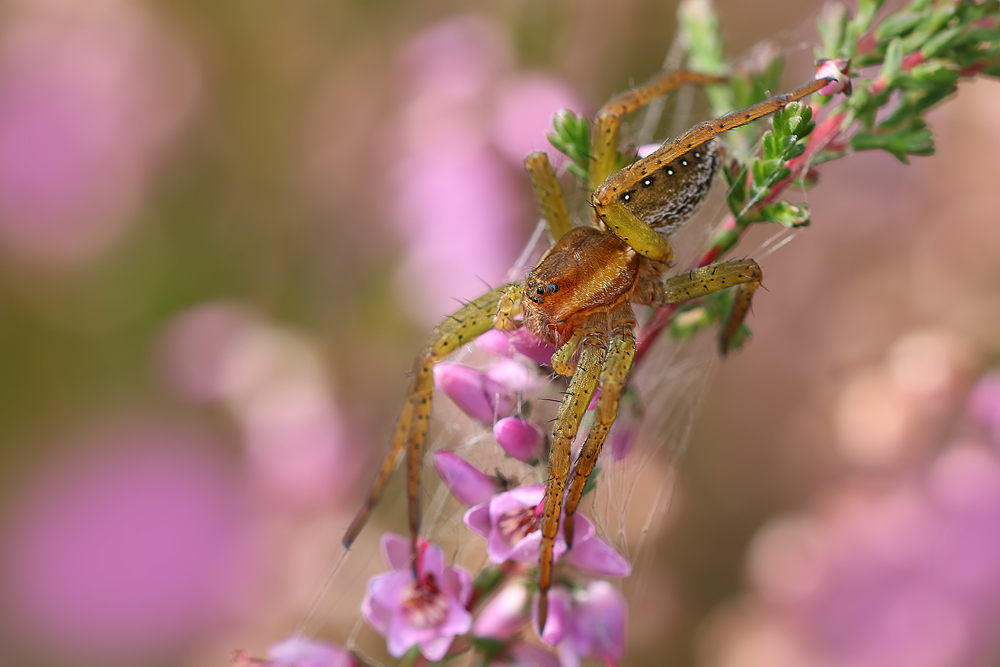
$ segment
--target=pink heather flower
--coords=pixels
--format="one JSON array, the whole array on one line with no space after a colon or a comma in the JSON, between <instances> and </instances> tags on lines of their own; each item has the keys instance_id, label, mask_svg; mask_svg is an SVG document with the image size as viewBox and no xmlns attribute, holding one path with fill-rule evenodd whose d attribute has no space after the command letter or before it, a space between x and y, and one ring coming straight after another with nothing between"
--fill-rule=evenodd
<instances>
[{"instance_id":1,"label":"pink heather flower","mask_svg":"<svg viewBox=\"0 0 1000 667\"><path fill-rule=\"evenodd\" d=\"M611 584L605 581L595 580L573 593L561 586L554 587L549 594L549 612L545 630L542 636L543 641L558 648L562 665L578 665L581 657L590 657L602 660L607 664L613 664L624 656L627 616L627 605L621 593ZM534 621L537 629L537 603L534 610Z\"/></svg>"},{"instance_id":2,"label":"pink heather flower","mask_svg":"<svg viewBox=\"0 0 1000 667\"><path fill-rule=\"evenodd\" d=\"M269 660L256 663L262 667L357 667L359 663L352 653L342 647L317 640L300 636L293 636L283 641L272 645L268 648Z\"/></svg>"},{"instance_id":3,"label":"pink heather flower","mask_svg":"<svg viewBox=\"0 0 1000 667\"><path fill-rule=\"evenodd\" d=\"M541 429L530 421L517 417L508 417L497 421L494 427L494 434L499 445L510 456L521 461L528 462L536 461L540 453L543 436Z\"/></svg>"},{"instance_id":4,"label":"pink heather flower","mask_svg":"<svg viewBox=\"0 0 1000 667\"><path fill-rule=\"evenodd\" d=\"M265 320L247 308L235 303L211 302L193 308L180 315L167 327L160 353L161 366L171 385L184 397L195 402L217 401L225 405L242 431L247 464L256 489L291 507L314 507L349 498L361 463L351 423L339 406L315 345L296 331Z\"/></svg>"},{"instance_id":5,"label":"pink heather flower","mask_svg":"<svg viewBox=\"0 0 1000 667\"><path fill-rule=\"evenodd\" d=\"M460 409L468 415L486 425L492 425L496 419L510 415L516 409L516 402L504 386L484 373L465 365L443 362L435 365L433 371L435 386L450 397Z\"/></svg>"},{"instance_id":6,"label":"pink heather flower","mask_svg":"<svg viewBox=\"0 0 1000 667\"><path fill-rule=\"evenodd\" d=\"M514 352L510 339L510 333L496 329L491 329L477 338L476 343L480 348L494 355L504 357L510 357Z\"/></svg>"},{"instance_id":7,"label":"pink heather flower","mask_svg":"<svg viewBox=\"0 0 1000 667\"><path fill-rule=\"evenodd\" d=\"M6 640L27 644L26 650L39 650L78 662L143 664L187 647L220 620L234 590L245 587L240 571L247 558L237 550L247 523L232 467L213 453L221 448L203 435L165 422L144 420L105 428L59 451L73 452L35 476L29 476L9 507L0 542L5 545L0 562L0 583L5 593L0 618Z\"/></svg>"},{"instance_id":8,"label":"pink heather flower","mask_svg":"<svg viewBox=\"0 0 1000 667\"><path fill-rule=\"evenodd\" d=\"M443 481L455 497L462 503L470 506L488 502L491 496L500 491L500 486L496 480L488 476L452 452L446 451L439 451L434 453L433 457L435 465Z\"/></svg>"},{"instance_id":9,"label":"pink heather flower","mask_svg":"<svg viewBox=\"0 0 1000 667\"><path fill-rule=\"evenodd\" d=\"M488 539L487 553L492 562L499 564L509 560L535 564L539 557L541 542L541 505L545 492L544 484L518 487L492 497L489 502L475 506L466 513L464 520L469 529ZM573 549L568 552L561 528L554 545L554 558L590 573L603 576L627 576L630 572L630 564L610 546L594 536L594 527L586 517L577 513L575 543Z\"/></svg>"},{"instance_id":10,"label":"pink heather flower","mask_svg":"<svg viewBox=\"0 0 1000 667\"><path fill-rule=\"evenodd\" d=\"M750 552L750 577L757 594L746 601L747 622L732 651L740 653L739 641L756 645L755 628L765 627L768 645L796 647L793 664L848 666L908 667L912 665L985 665L996 652L996 628L1000 620L1000 490L1000 461L993 450L974 444L954 444L943 453L923 476L910 476L891 485L842 487L828 498L819 511L773 523L754 539Z\"/></svg>"},{"instance_id":11,"label":"pink heather flower","mask_svg":"<svg viewBox=\"0 0 1000 667\"><path fill-rule=\"evenodd\" d=\"M473 633L474 637L492 638L506 641L510 639L530 621L530 610L531 596L523 582L517 581L505 587L490 600L482 609L476 617L473 627Z\"/></svg>"},{"instance_id":12,"label":"pink heather flower","mask_svg":"<svg viewBox=\"0 0 1000 667\"><path fill-rule=\"evenodd\" d=\"M541 365L550 365L552 356L555 352L556 348L522 328L508 334L510 344L514 350Z\"/></svg>"},{"instance_id":13,"label":"pink heather flower","mask_svg":"<svg viewBox=\"0 0 1000 667\"><path fill-rule=\"evenodd\" d=\"M558 658L542 648L522 643L517 643L502 652L499 656L489 663L489 667L562 667Z\"/></svg>"},{"instance_id":14,"label":"pink heather flower","mask_svg":"<svg viewBox=\"0 0 1000 667\"><path fill-rule=\"evenodd\" d=\"M446 566L444 551L422 539L418 542L417 577L415 581L410 563L411 556L409 539L399 535L385 534L382 540L383 557L393 571L371 579L361 610L370 624L387 639L388 650L394 657L402 657L413 645L419 645L421 654L427 659L433 661L441 660L447 653L455 636L468 632L472 625L472 616L465 606L472 595L473 583L470 574L460 567Z\"/></svg>"},{"instance_id":15,"label":"pink heather flower","mask_svg":"<svg viewBox=\"0 0 1000 667\"><path fill-rule=\"evenodd\" d=\"M521 394L530 393L536 391L542 383L542 379L537 371L537 368L529 368L520 361L508 358L498 360L489 366L485 374L489 378L499 383L510 391Z\"/></svg>"},{"instance_id":16,"label":"pink heather flower","mask_svg":"<svg viewBox=\"0 0 1000 667\"><path fill-rule=\"evenodd\" d=\"M419 316L434 324L455 308L454 298L473 298L484 291L482 282L501 283L519 251L518 230L527 202L520 196L513 173L491 144L488 93L510 65L509 50L498 23L476 18L458 18L433 25L413 39L400 53L404 97L396 123L388 178L393 196L389 204L406 250L397 279L401 300Z\"/></svg>"},{"instance_id":17,"label":"pink heather flower","mask_svg":"<svg viewBox=\"0 0 1000 667\"><path fill-rule=\"evenodd\" d=\"M971 392L968 409L969 413L974 420L988 430L995 445L1000 446L1000 373L993 372L980 379Z\"/></svg>"}]
</instances>

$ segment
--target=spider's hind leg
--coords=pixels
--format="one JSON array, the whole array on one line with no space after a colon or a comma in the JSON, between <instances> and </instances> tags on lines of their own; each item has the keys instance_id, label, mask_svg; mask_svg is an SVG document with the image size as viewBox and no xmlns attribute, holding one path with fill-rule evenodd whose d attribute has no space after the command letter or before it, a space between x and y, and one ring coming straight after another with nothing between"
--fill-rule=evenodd
<instances>
[{"instance_id":1,"label":"spider's hind leg","mask_svg":"<svg viewBox=\"0 0 1000 667\"><path fill-rule=\"evenodd\" d=\"M412 380L391 440L391 446L382 461L366 501L346 531L343 540L344 548L350 548L368 519L405 447L407 458L407 488L409 525L414 557L417 552L416 542L420 527L420 480L434 388L433 377L434 364L493 327L501 302L508 303L507 316L511 315L519 302L520 284L509 284L498 287L468 303L451 315L435 329L415 361Z\"/></svg>"},{"instance_id":2,"label":"spider's hind leg","mask_svg":"<svg viewBox=\"0 0 1000 667\"><path fill-rule=\"evenodd\" d=\"M651 282L643 288L646 290L643 304L658 306L683 302L717 292L730 287L735 287L732 307L726 321L720 330L719 339L719 349L721 354L725 355L734 336L749 311L753 294L761 284L762 272L757 262L752 259L744 259L716 263L675 276L661 283Z\"/></svg>"}]
</instances>

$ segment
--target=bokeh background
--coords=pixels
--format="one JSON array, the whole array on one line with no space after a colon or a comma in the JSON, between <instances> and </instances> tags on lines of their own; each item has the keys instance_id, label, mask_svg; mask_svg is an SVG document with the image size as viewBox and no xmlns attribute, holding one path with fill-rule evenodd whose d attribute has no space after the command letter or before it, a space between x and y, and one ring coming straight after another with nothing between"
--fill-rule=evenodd
<instances>
[{"instance_id":1,"label":"bokeh background","mask_svg":"<svg viewBox=\"0 0 1000 667\"><path fill-rule=\"evenodd\" d=\"M609 95L656 72L675 36L675 4L642 0L557 2L364 1L8 0L0 5L0 663L14 665L219 665L239 646L259 655L307 619L313 634L342 643L356 624L361 579L350 592L321 587L340 554L339 539L389 435L414 352L429 328L460 299L504 278L535 224L531 192L519 162L528 149L543 147L548 118L561 106L590 113ZM994 655L1000 594L1000 464L987 427L999 401L988 382L969 395L996 352L1000 327L1000 196L995 169L1000 143L1000 84L977 80L931 115L939 153L904 166L887 155L857 155L823 166L821 183L806 195L815 223L762 262L767 288L754 303L753 343L718 367L679 469L670 516L648 545L655 567L642 573L643 605L632 609L628 664L713 665L977 665ZM809 75L816 3L717 1L731 55L746 56L760 39L773 39L790 60L789 84ZM402 527L402 521L380 514L370 532ZM752 237L748 255L767 238Z\"/></svg>"}]
</instances>

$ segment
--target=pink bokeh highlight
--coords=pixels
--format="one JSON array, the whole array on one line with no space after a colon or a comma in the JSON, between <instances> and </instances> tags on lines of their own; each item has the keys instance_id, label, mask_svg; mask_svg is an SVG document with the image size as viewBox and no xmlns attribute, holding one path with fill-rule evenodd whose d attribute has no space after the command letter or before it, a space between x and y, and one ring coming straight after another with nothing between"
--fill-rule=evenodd
<instances>
[{"instance_id":1,"label":"pink bokeh highlight","mask_svg":"<svg viewBox=\"0 0 1000 667\"><path fill-rule=\"evenodd\" d=\"M390 209L406 251L396 280L400 300L422 321L434 324L457 307L455 299L471 299L485 291L484 283L496 285L504 281L521 247L523 232L533 206L528 198L531 188L517 186L516 177L524 178L522 160L529 150L547 147L546 135L553 114L564 106L581 107L568 87L550 76L514 72L503 29L485 17L468 16L437 23L415 37L400 53L404 98L394 126L390 178L392 183Z\"/></svg>"},{"instance_id":2,"label":"pink bokeh highlight","mask_svg":"<svg viewBox=\"0 0 1000 667\"><path fill-rule=\"evenodd\" d=\"M356 447L359 437L338 402L318 348L303 335L289 328L269 321L248 308L232 302L208 302L180 314L166 327L161 344L160 365L165 379L181 397L195 403L215 403L225 408L240 427L247 470L256 490L285 506L305 509L350 502L364 458Z\"/></svg>"},{"instance_id":3,"label":"pink bokeh highlight","mask_svg":"<svg viewBox=\"0 0 1000 667\"><path fill-rule=\"evenodd\" d=\"M230 464L217 454L218 445L202 434L159 421L149 420L109 427L75 444L74 453L46 466L23 482L4 522L2 543L3 625L7 640L29 653L109 663L140 661L182 650L224 619L226 599L241 583L238 546L246 518L240 490Z\"/></svg>"},{"instance_id":4,"label":"pink bokeh highlight","mask_svg":"<svg viewBox=\"0 0 1000 667\"><path fill-rule=\"evenodd\" d=\"M54 266L76 265L91 261L113 245L134 221L155 170L192 115L200 94L200 73L191 52L160 19L137 3L48 0L7 6L0 41L0 242L21 258Z\"/></svg>"}]
</instances>

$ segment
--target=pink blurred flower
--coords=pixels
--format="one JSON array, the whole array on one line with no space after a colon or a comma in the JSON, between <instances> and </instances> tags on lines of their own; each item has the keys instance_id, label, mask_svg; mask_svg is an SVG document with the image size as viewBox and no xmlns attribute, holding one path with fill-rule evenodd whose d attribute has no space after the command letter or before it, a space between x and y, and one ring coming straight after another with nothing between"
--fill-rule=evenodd
<instances>
[{"instance_id":1,"label":"pink blurred flower","mask_svg":"<svg viewBox=\"0 0 1000 667\"><path fill-rule=\"evenodd\" d=\"M388 650L394 657L402 657L413 645L419 645L421 654L430 661L440 660L445 656L455 637L468 632L472 624L472 615L465 607L472 594L472 579L468 572L459 567L445 565L445 554L440 548L421 539L418 544L416 580L411 569L410 540L399 535L385 534L382 540L383 557L393 571L373 578L369 583L368 591L362 605L362 612L370 624L387 639Z\"/></svg>"},{"instance_id":2,"label":"pink blurred flower","mask_svg":"<svg viewBox=\"0 0 1000 667\"><path fill-rule=\"evenodd\" d=\"M466 17L435 24L412 40L400 53L405 92L391 149L392 210L407 252L396 280L402 301L427 322L434 323L456 308L453 298L471 298L483 292L483 281L493 285L504 281L520 249L520 231L531 207L526 190L517 186L525 149L546 146L545 132L552 114L573 99L565 86L543 75L513 75L508 38L499 24L482 17ZM512 154L513 164L503 158Z\"/></svg>"},{"instance_id":3,"label":"pink blurred flower","mask_svg":"<svg viewBox=\"0 0 1000 667\"><path fill-rule=\"evenodd\" d=\"M500 491L499 483L453 453L448 451L438 451L433 454L434 463L444 483L458 500L467 505L475 505L487 502L491 496Z\"/></svg>"},{"instance_id":4,"label":"pink blurred flower","mask_svg":"<svg viewBox=\"0 0 1000 667\"><path fill-rule=\"evenodd\" d=\"M32 649L91 662L140 662L182 649L220 621L228 597L241 584L237 540L244 526L240 497L230 468L212 452L219 448L200 434L159 422L138 422L102 431L76 445L76 452L29 479L11 507L3 532L2 579L7 596L3 604L7 639Z\"/></svg>"},{"instance_id":5,"label":"pink blurred flower","mask_svg":"<svg viewBox=\"0 0 1000 667\"><path fill-rule=\"evenodd\" d=\"M352 427L335 399L321 356L313 344L294 330L266 321L245 306L224 302L209 302L186 311L169 324L163 336L160 358L162 370L170 384L182 397L195 402L219 401L231 412L242 431L247 463L257 488L292 506L314 506L350 499L356 474L364 461L358 453Z\"/></svg>"},{"instance_id":6,"label":"pink blurred flower","mask_svg":"<svg viewBox=\"0 0 1000 667\"><path fill-rule=\"evenodd\" d=\"M492 562L499 564L509 560L534 564L538 561L541 543L541 506L546 488L541 484L518 487L492 497L489 502L472 507L463 518L469 528L488 540L487 553ZM584 516L576 514L575 541L574 548L568 552L561 528L554 545L554 558L590 573L603 576L627 576L630 572L630 564L610 546L594 536L594 525Z\"/></svg>"},{"instance_id":7,"label":"pink blurred flower","mask_svg":"<svg viewBox=\"0 0 1000 667\"><path fill-rule=\"evenodd\" d=\"M995 445L1000 446L1000 373L993 372L984 375L974 387L969 398L969 413L974 420L988 430Z\"/></svg>"},{"instance_id":8,"label":"pink blurred flower","mask_svg":"<svg viewBox=\"0 0 1000 667\"><path fill-rule=\"evenodd\" d=\"M551 76L541 73L514 75L500 85L494 123L494 135L496 144L502 155L513 164L520 165L530 152L540 150L548 153L554 166L558 167L568 159L550 146L546 135L553 130L552 117L560 110L567 109L579 113L583 110L583 105L565 83Z\"/></svg>"},{"instance_id":9,"label":"pink blurred flower","mask_svg":"<svg viewBox=\"0 0 1000 667\"><path fill-rule=\"evenodd\" d=\"M573 593L561 586L554 587L549 594L549 612L545 630L542 634L543 641L558 648L562 666L579 665L581 657L594 657L611 665L624 656L627 618L627 604L621 594L611 583L595 579ZM537 628L537 608L536 604L534 620Z\"/></svg>"},{"instance_id":10,"label":"pink blurred flower","mask_svg":"<svg viewBox=\"0 0 1000 667\"><path fill-rule=\"evenodd\" d=\"M839 489L817 513L775 521L755 538L750 555L750 575L757 595L744 608L765 619L768 631L803 653L796 662L841 667L908 667L912 665L978 665L995 652L995 629L1000 619L1000 522L1000 461L995 453L980 445L956 443L935 461L922 479L902 480L880 487L856 485Z\"/></svg>"},{"instance_id":11,"label":"pink blurred flower","mask_svg":"<svg viewBox=\"0 0 1000 667\"><path fill-rule=\"evenodd\" d=\"M543 434L540 428L533 423L520 417L508 417L497 421L494 425L494 434L498 444L507 454L516 459L526 462L537 461L540 453L543 439Z\"/></svg>"},{"instance_id":12,"label":"pink blurred flower","mask_svg":"<svg viewBox=\"0 0 1000 667\"><path fill-rule=\"evenodd\" d=\"M279 643L274 644L269 647L269 661L263 663L269 667L357 667L358 663L353 654L339 646L300 636L294 636Z\"/></svg>"},{"instance_id":13,"label":"pink blurred flower","mask_svg":"<svg viewBox=\"0 0 1000 667\"><path fill-rule=\"evenodd\" d=\"M234 653L231 667L358 667L359 663L353 654L342 647L297 635L269 647L269 658L265 660L252 657L245 651L239 650Z\"/></svg>"},{"instance_id":14,"label":"pink blurred flower","mask_svg":"<svg viewBox=\"0 0 1000 667\"><path fill-rule=\"evenodd\" d=\"M433 371L435 386L450 397L460 409L468 415L486 425L492 425L496 419L510 415L516 408L516 402L509 391L504 385L485 374L471 367L454 363L442 362L435 364Z\"/></svg>"},{"instance_id":15,"label":"pink blurred flower","mask_svg":"<svg viewBox=\"0 0 1000 667\"><path fill-rule=\"evenodd\" d=\"M26 259L61 265L76 264L96 257L120 237L133 219L149 185L152 172L191 114L198 95L199 75L189 51L141 4L113 2L81 3L70 0L45 0L7 8L0 48L0 240Z\"/></svg>"},{"instance_id":16,"label":"pink blurred flower","mask_svg":"<svg viewBox=\"0 0 1000 667\"><path fill-rule=\"evenodd\" d=\"M518 581L510 584L497 593L479 612L473 625L473 633L475 637L491 638L505 641L510 639L530 621L530 607L531 597L529 591L523 583Z\"/></svg>"}]
</instances>

